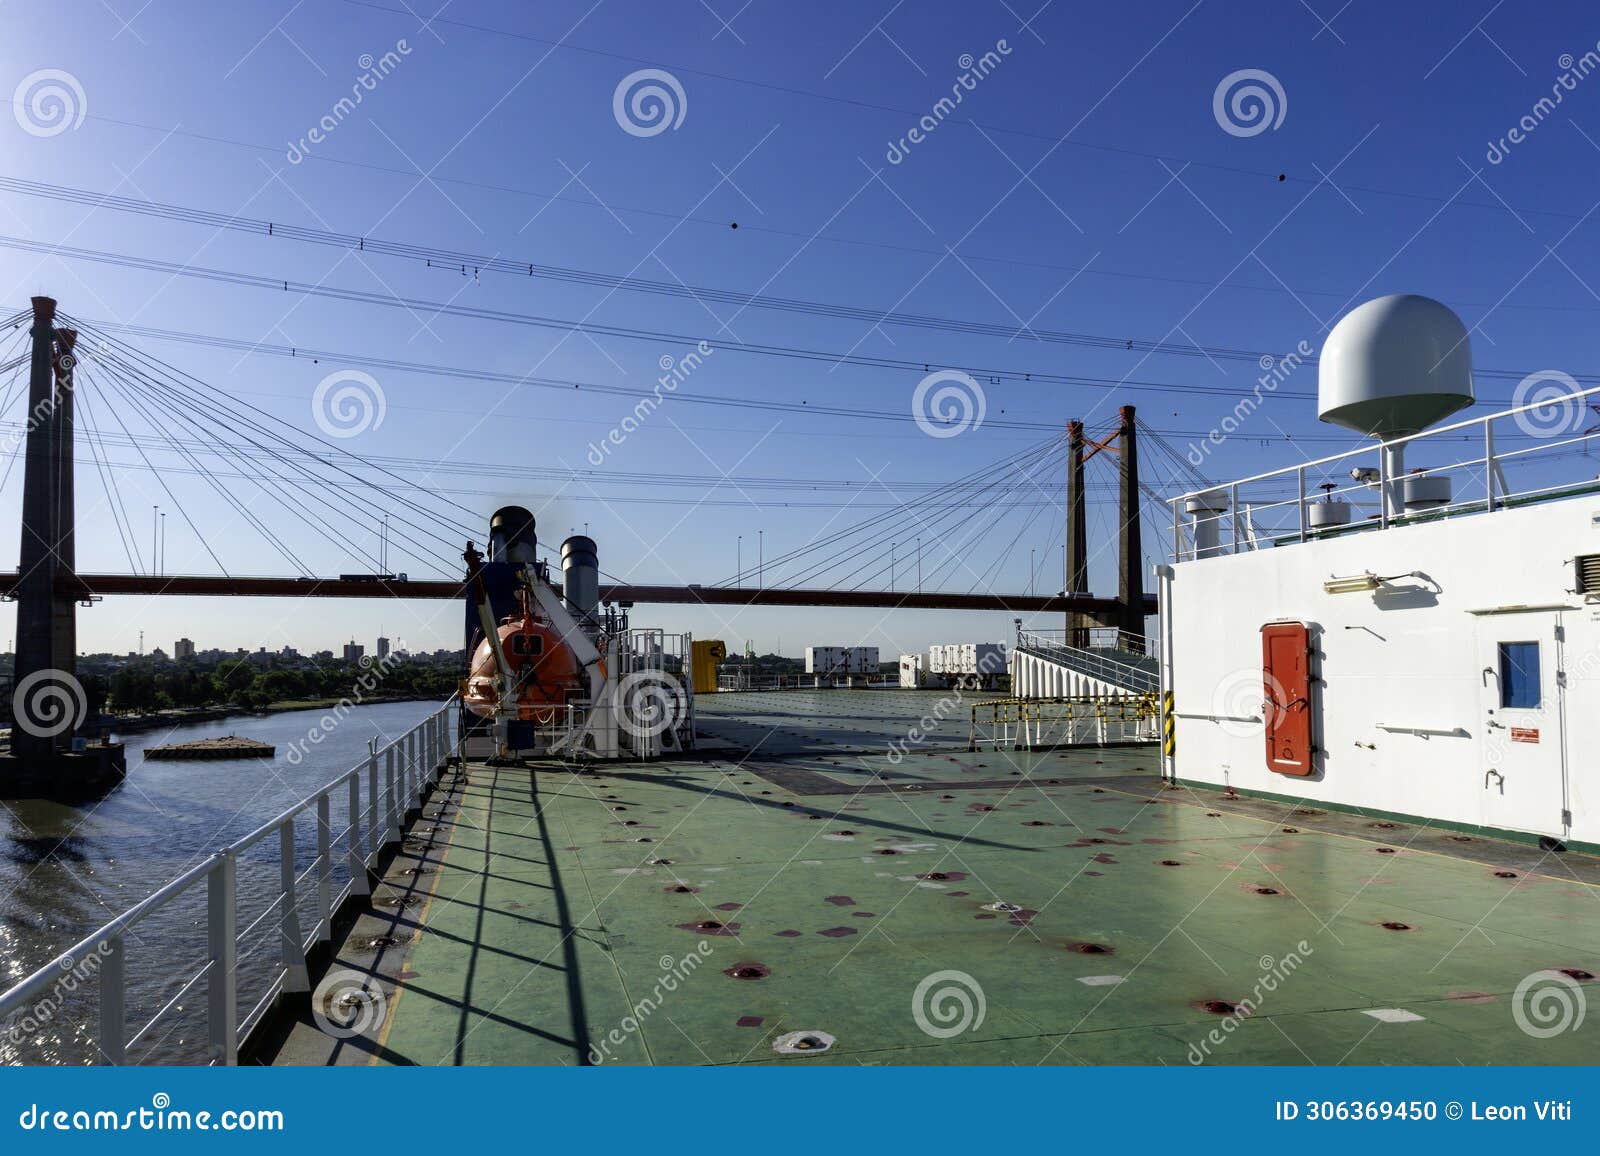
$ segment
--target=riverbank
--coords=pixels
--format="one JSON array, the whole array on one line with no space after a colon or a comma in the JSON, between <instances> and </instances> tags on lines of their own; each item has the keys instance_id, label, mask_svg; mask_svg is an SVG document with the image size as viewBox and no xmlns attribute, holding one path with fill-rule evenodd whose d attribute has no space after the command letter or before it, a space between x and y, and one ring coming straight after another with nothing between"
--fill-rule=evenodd
<instances>
[{"instance_id":1,"label":"riverbank","mask_svg":"<svg viewBox=\"0 0 1600 1156\"><path fill-rule=\"evenodd\" d=\"M110 716L107 723L112 734L119 735L145 732L156 729L237 718L259 718L294 711L327 709L344 702L345 698L330 697L313 700L287 700L252 710L233 705L164 711L146 715ZM434 696L372 695L363 698L358 705L374 705L404 702L443 702L445 698Z\"/></svg>"}]
</instances>

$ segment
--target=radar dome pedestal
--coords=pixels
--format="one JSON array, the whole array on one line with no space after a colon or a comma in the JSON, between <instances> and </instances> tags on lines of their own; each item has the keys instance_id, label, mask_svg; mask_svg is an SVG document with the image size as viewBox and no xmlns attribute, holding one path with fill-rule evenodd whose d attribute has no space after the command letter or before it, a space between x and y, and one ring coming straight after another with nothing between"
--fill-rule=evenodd
<instances>
[{"instance_id":1,"label":"radar dome pedestal","mask_svg":"<svg viewBox=\"0 0 1600 1156\"><path fill-rule=\"evenodd\" d=\"M1420 295L1403 294L1382 297L1362 304L1343 317L1330 331L1319 361L1319 418L1324 421L1383 441L1413 435L1474 403L1469 332L1458 316L1444 304ZM1384 445L1384 512L1389 518L1403 513L1404 445Z\"/></svg>"}]
</instances>

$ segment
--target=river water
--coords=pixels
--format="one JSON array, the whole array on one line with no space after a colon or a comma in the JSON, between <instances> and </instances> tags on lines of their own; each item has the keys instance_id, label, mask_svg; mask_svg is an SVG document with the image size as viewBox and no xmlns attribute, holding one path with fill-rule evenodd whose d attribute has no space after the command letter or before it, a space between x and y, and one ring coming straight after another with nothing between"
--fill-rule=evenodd
<instances>
[{"instance_id":1,"label":"river water","mask_svg":"<svg viewBox=\"0 0 1600 1156\"><path fill-rule=\"evenodd\" d=\"M77 807L35 802L0 804L0 990L9 987L219 848L249 833L366 758L369 739L384 745L439 709L438 702L404 702L357 706L330 728L323 727L327 711L299 711L174 727L126 736L127 779L104 801ZM128 1035L135 1033L178 992L205 960L205 888L203 883L134 929L127 939ZM30 1014L0 1023L0 1063L94 1063L98 1019L97 982L81 977L75 984L69 977ZM129 1059L150 1062L205 1062L203 980L130 1053ZM277 893L279 840L270 837L239 857L240 933ZM211 761L146 761L145 748L231 734L274 744L275 758ZM277 917L269 915L251 936L241 935L240 1017L249 1013L280 943ZM315 858L315 818L303 815L297 824L297 871ZM336 837L349 823L343 792L334 798L331 827ZM335 891L347 877L341 860L333 878ZM296 765L288 757L295 743L307 753ZM324 736L316 746L303 742L314 727Z\"/></svg>"}]
</instances>

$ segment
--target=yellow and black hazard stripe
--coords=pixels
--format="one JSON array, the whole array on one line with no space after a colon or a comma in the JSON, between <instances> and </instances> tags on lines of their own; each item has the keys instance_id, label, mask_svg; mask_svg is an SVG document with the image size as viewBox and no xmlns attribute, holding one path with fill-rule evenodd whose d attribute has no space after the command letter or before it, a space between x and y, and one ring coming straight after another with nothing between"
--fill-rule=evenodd
<instances>
[{"instance_id":1,"label":"yellow and black hazard stripe","mask_svg":"<svg viewBox=\"0 0 1600 1156\"><path fill-rule=\"evenodd\" d=\"M1163 691L1163 752L1169 759L1175 755L1175 720L1173 691Z\"/></svg>"}]
</instances>

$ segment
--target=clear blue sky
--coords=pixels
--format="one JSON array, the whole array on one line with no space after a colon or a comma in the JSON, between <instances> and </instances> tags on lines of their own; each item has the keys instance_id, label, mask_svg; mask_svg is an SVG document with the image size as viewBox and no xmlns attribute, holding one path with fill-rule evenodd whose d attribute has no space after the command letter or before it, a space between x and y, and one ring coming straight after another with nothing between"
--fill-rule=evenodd
<instances>
[{"instance_id":1,"label":"clear blue sky","mask_svg":"<svg viewBox=\"0 0 1600 1156\"><path fill-rule=\"evenodd\" d=\"M1495 164L1485 156L1600 38L1593 5L1544 3L1535 21L1514 5L1319 0L1112 5L1006 0L780 4L775 1L458 3L416 0L202 3L179 0L71 0L0 8L0 91L43 69L67 73L70 128L41 136L25 101L0 122L1 176L399 242L694 286L971 321L1275 354L1320 341L1343 308L1384 292L1424 292L1452 304L1470 325L1479 368L1587 372L1595 333L1600 76L1584 78ZM590 476L451 474L450 464L590 469L587 447L622 422L631 400L372 368L387 405L382 425L338 444L363 454L409 459L481 516L507 500L536 506L547 543L587 524L609 573L639 581L715 583L734 572L737 537L775 557L915 491L1014 454L1047 434L995 422L1059 424L1078 415L1102 433L1125 402L1181 448L1211 429L1258 374L1253 357L1233 360L947 332L484 272L476 279L417 262L0 191L0 235L345 289L610 326L914 362L1105 379L1117 388L985 378L986 424L955 437L930 438L913 423L695 404L693 393L909 414L920 371L751 355L725 344ZM317 382L370 356L647 390L683 342L581 334L255 288L0 247L6 308L44 292L80 318L351 354L319 364L146 338L129 339L171 365L310 430ZM80 615L84 648L125 650L187 635L201 645L319 648L385 630L416 648L459 643L457 606L114 599ZM876 643L890 654L936 641L1007 637L1008 615L804 611L706 612L661 606L638 620L796 654L807 643ZM949 588L1027 589L1060 587L1060 517L972 508L961 529L1011 519L956 560L924 540L925 563L950 562ZM1203 468L1213 479L1244 474L1355 445L1314 420L1315 369L1303 368ZM233 573L291 573L293 568L190 475L166 480ZM147 550L151 506L167 510L167 571L217 570L132 449L112 447L115 479ZM1245 68L1271 73L1283 93L1282 122L1253 136L1223 131L1212 102L1221 79ZM667 71L682 90L681 122L652 136L624 132L612 103L622 78L645 67ZM97 480L80 470L80 569L129 568ZM662 485L660 475L860 482L860 491L732 488ZM1115 584L1109 492L1095 491L1093 586ZM289 524L295 548L320 573L370 567ZM20 470L1 493L0 564L14 561ZM975 57L995 60L947 117L933 112ZM395 60L352 111L333 112L375 57ZM1505 402L1516 379L1479 380L1480 401ZM924 115L937 127L888 158ZM1151 484L1167 489L1172 475L1147 454ZM338 123L319 143L304 138L328 114ZM1151 385L1223 387L1222 393L1156 391ZM916 583L903 542L897 583ZM1158 560L1165 538L1150 525L1146 550ZM1041 477L1041 497L1059 496L1059 475ZM347 530L370 545L377 522ZM414 577L445 569L404 560Z\"/></svg>"}]
</instances>

